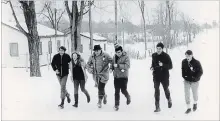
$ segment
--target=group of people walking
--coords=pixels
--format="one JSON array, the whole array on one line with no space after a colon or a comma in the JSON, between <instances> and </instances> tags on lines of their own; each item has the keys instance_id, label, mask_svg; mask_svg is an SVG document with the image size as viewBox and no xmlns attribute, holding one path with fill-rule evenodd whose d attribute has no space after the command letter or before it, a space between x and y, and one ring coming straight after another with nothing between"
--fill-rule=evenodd
<instances>
[{"instance_id":1,"label":"group of people walking","mask_svg":"<svg viewBox=\"0 0 220 121\"><path fill-rule=\"evenodd\" d=\"M61 102L58 106L62 109L64 106L65 98L69 104L71 102L70 95L66 89L66 85L67 79L69 72L69 68L71 71L71 79L74 85L74 96L75 102L73 106L77 108L78 106L78 97L79 99L78 91L80 86L82 92L86 95L88 104L90 101L90 96L88 92L85 88L85 84L88 78L86 71L93 75L93 79L98 90L98 102L97 104L98 108L102 108L102 103L107 105L107 95L105 92L105 87L109 79L109 73L113 73L114 78L115 98L115 103L114 108L116 111L119 110L120 98L120 90L127 100L126 103L128 106L131 102L131 97L127 90L128 79L130 66L130 58L120 45L115 44L115 53L113 57L103 51L100 45L95 45L93 49L94 53L90 56L88 62L86 63L79 53L76 52L72 53L71 57L65 53L66 48L62 46L59 49L59 53L54 56L51 64L54 71L55 71L61 87ZM169 70L173 68L172 61L169 55L163 51L164 45L161 43L157 43L157 52L152 54L152 63L150 68L153 72L153 78L155 93L154 92L155 100L155 112L160 112L160 84L162 84L168 104L168 108L172 108L172 102L169 87ZM200 62L194 58L191 50L187 50L185 54L187 58L182 61L182 76L184 80L185 99L187 106L187 110L185 113L187 114L191 112L190 97L190 89L192 89L194 101L193 107L193 111L197 111L198 91L199 81L203 73L203 71Z\"/></svg>"}]
</instances>

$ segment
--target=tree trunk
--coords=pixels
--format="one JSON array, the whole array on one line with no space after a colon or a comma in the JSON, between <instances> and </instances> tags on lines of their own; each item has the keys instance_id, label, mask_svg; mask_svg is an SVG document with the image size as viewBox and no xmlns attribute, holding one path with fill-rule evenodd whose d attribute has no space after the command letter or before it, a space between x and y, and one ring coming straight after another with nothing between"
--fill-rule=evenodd
<instances>
[{"instance_id":1,"label":"tree trunk","mask_svg":"<svg viewBox=\"0 0 220 121\"><path fill-rule=\"evenodd\" d=\"M90 45L91 55L93 51L93 37L92 24L92 18L91 5L91 1L89 1L89 25L90 39Z\"/></svg>"},{"instance_id":2,"label":"tree trunk","mask_svg":"<svg viewBox=\"0 0 220 121\"><path fill-rule=\"evenodd\" d=\"M27 36L29 49L30 59L30 75L31 77L35 76L37 77L41 77L40 67L39 58L39 45L40 39L38 35L37 26L37 22L35 10L35 6L34 1L30 1L26 2L21 2L23 8L24 18L25 16L25 21L27 26L28 32Z\"/></svg>"}]
</instances>

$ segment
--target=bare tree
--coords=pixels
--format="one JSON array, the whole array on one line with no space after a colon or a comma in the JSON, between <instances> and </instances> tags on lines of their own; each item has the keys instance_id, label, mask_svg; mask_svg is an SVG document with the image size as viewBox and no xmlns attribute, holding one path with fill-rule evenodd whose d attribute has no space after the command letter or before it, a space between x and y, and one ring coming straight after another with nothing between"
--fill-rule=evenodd
<instances>
[{"instance_id":1,"label":"bare tree","mask_svg":"<svg viewBox=\"0 0 220 121\"><path fill-rule=\"evenodd\" d=\"M40 39L38 35L37 26L37 22L35 10L35 2L33 1L19 1L22 7L23 12L25 20L25 21L27 28L28 31L25 30L20 24L15 13L13 6L11 2L12 1L8 1L9 4L11 8L12 12L13 15L16 22L16 25L21 32L27 37L29 50L30 58L29 56L30 62L30 76L32 77L36 76L37 77L41 77L40 67L39 58L39 45Z\"/></svg>"},{"instance_id":2,"label":"bare tree","mask_svg":"<svg viewBox=\"0 0 220 121\"><path fill-rule=\"evenodd\" d=\"M52 1L46 1L44 2L44 6L43 8L39 14L40 14L39 17L42 15L47 18L47 19L50 23L53 29L58 30L59 30L59 26L61 18L62 18L64 13L65 13L65 9L61 10L63 9L57 9L56 6L54 6Z\"/></svg>"},{"instance_id":3,"label":"bare tree","mask_svg":"<svg viewBox=\"0 0 220 121\"><path fill-rule=\"evenodd\" d=\"M72 1L71 10L73 11L70 11L69 3L68 1L64 1L64 2L69 19L70 23L71 39L71 52L78 51L80 51L81 47L81 36L80 38L81 27L83 16L84 15L89 11L89 2L87 1ZM91 4L95 3L94 2L93 0Z\"/></svg>"},{"instance_id":4,"label":"bare tree","mask_svg":"<svg viewBox=\"0 0 220 121\"><path fill-rule=\"evenodd\" d=\"M147 46L146 33L146 27L145 14L145 8L144 10L145 6L144 0L139 1L141 0L139 0L138 3L140 8L143 21L143 24L144 28L143 26L144 31L144 35L145 47L145 59L147 55L146 54Z\"/></svg>"},{"instance_id":5,"label":"bare tree","mask_svg":"<svg viewBox=\"0 0 220 121\"><path fill-rule=\"evenodd\" d=\"M89 3L89 24L90 38L90 43L91 55L93 51L92 52L93 44L93 37L92 24L92 14L91 9L92 3L93 2L89 1L90 5Z\"/></svg>"}]
</instances>

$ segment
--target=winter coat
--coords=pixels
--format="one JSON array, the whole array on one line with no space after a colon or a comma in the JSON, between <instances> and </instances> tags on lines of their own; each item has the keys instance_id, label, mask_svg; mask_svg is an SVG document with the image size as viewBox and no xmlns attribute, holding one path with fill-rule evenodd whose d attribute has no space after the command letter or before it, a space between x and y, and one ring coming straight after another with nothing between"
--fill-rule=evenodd
<instances>
[{"instance_id":1,"label":"winter coat","mask_svg":"<svg viewBox=\"0 0 220 121\"><path fill-rule=\"evenodd\" d=\"M189 62L188 63L187 59L184 59L182 62L182 76L186 81L195 82L199 81L203 73L203 70L201 65L199 61L194 58L191 58L193 59Z\"/></svg>"},{"instance_id":2,"label":"winter coat","mask_svg":"<svg viewBox=\"0 0 220 121\"><path fill-rule=\"evenodd\" d=\"M69 64L71 60L70 56L68 54L64 53L62 56L58 53L59 54L54 55L54 57L53 57L51 65L54 71L56 71L58 68L59 74L57 74L58 76L63 77L69 74Z\"/></svg>"},{"instance_id":3,"label":"winter coat","mask_svg":"<svg viewBox=\"0 0 220 121\"><path fill-rule=\"evenodd\" d=\"M85 81L87 81L88 77L86 71L86 65L84 60L81 56L81 55L77 53L78 57L77 59L77 63L74 63L73 57L71 60L72 60L70 66L72 74L72 77L74 77L73 69L77 66L75 65L79 65L82 69Z\"/></svg>"},{"instance_id":4,"label":"winter coat","mask_svg":"<svg viewBox=\"0 0 220 121\"><path fill-rule=\"evenodd\" d=\"M107 82L109 79L109 64L112 63L112 59L109 54L105 53L106 52L101 52L101 54L97 56L95 56L95 53L92 54L89 59L87 63L87 68L89 73L93 74L93 79L97 81L98 77L102 83L107 83Z\"/></svg>"},{"instance_id":5,"label":"winter coat","mask_svg":"<svg viewBox=\"0 0 220 121\"><path fill-rule=\"evenodd\" d=\"M169 55L167 53L163 52L160 55L156 53L153 53L152 56L152 62L151 69L153 69L153 76L154 80L159 81L168 81L169 79L169 70L173 68L171 59ZM159 61L163 63L163 66L159 66Z\"/></svg>"},{"instance_id":6,"label":"winter coat","mask_svg":"<svg viewBox=\"0 0 220 121\"><path fill-rule=\"evenodd\" d=\"M121 56L121 57L116 56L118 55L114 55L113 60L113 64L112 62L111 69L113 70L113 74L115 78L128 78L129 71L130 65L130 59L126 52L123 52ZM116 64L119 66L115 68L114 65L115 63Z\"/></svg>"}]
</instances>

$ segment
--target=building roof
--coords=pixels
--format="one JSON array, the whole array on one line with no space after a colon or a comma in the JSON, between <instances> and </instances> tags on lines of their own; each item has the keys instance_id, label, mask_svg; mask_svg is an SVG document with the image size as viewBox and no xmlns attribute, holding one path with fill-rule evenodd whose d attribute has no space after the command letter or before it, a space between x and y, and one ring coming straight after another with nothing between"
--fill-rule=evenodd
<instances>
[{"instance_id":1,"label":"building roof","mask_svg":"<svg viewBox=\"0 0 220 121\"><path fill-rule=\"evenodd\" d=\"M55 30L43 25L38 23L37 25L38 35L41 36L54 36L55 34ZM19 31L20 31L16 26L16 22L4 22L6 21L2 22L2 24L4 24L13 28ZM25 31L27 31L27 28L25 23L20 23L20 24ZM59 31L57 31L57 35L60 36L64 36L64 33L63 33Z\"/></svg>"},{"instance_id":2,"label":"building roof","mask_svg":"<svg viewBox=\"0 0 220 121\"><path fill-rule=\"evenodd\" d=\"M94 34L93 35L93 40L98 41L107 41L107 39L98 35ZM86 38L90 38L90 33L88 32L84 32L86 33L80 33L80 35L86 37Z\"/></svg>"}]
</instances>

